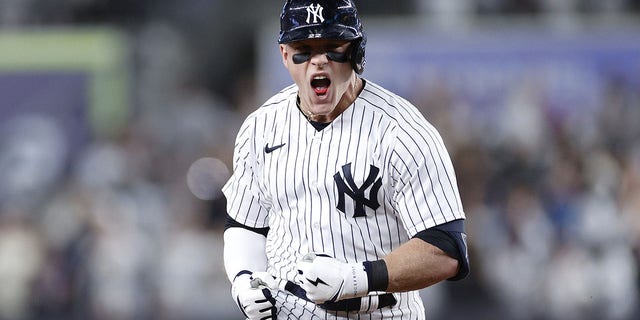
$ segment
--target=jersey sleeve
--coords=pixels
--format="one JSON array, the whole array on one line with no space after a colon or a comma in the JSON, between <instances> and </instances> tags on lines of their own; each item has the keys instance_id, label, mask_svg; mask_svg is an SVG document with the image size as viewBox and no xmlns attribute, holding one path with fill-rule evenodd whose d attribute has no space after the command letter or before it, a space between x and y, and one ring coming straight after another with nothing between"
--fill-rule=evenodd
<instances>
[{"instance_id":1,"label":"jersey sleeve","mask_svg":"<svg viewBox=\"0 0 640 320\"><path fill-rule=\"evenodd\" d=\"M249 117L243 124L237 136L234 149L233 164L233 172L230 178L223 187L222 190L227 200L227 213L233 220L252 228L264 228L268 227L268 211L264 206L261 200L263 197L259 184L257 171L260 165L256 156L255 147L256 143L254 139L255 135L255 118Z\"/></svg>"},{"instance_id":2,"label":"jersey sleeve","mask_svg":"<svg viewBox=\"0 0 640 320\"><path fill-rule=\"evenodd\" d=\"M398 125L393 136L391 158L391 168L395 183L393 191L396 209L410 237L421 231L451 221L465 218L452 162L439 132L420 115L415 114L410 121Z\"/></svg>"}]
</instances>

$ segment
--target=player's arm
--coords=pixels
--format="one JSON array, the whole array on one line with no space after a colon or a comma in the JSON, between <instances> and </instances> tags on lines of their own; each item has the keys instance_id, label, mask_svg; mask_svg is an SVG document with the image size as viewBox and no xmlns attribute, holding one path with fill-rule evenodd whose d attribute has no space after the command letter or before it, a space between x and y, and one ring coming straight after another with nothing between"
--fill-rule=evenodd
<instances>
[{"instance_id":1,"label":"player's arm","mask_svg":"<svg viewBox=\"0 0 640 320\"><path fill-rule=\"evenodd\" d=\"M224 263L226 272L229 279L232 282L239 272L244 270L255 271L265 271L267 266L267 260L265 250L266 242L266 238L269 228L254 228L243 225L227 216L224 234Z\"/></svg>"},{"instance_id":2,"label":"player's arm","mask_svg":"<svg viewBox=\"0 0 640 320\"><path fill-rule=\"evenodd\" d=\"M469 272L469 264L464 229L464 220L460 219L419 232L413 238L383 258L385 264L387 268L388 280L386 291L395 292L414 290L418 290L445 280L459 280L465 278Z\"/></svg>"},{"instance_id":3,"label":"player's arm","mask_svg":"<svg viewBox=\"0 0 640 320\"><path fill-rule=\"evenodd\" d=\"M460 199L454 168L440 134L422 117L414 118L416 127L428 128L423 133L424 140L414 139L410 130L414 126L399 126L391 147L391 168L389 174L400 183L394 184L395 192L394 198L399 208L398 213L407 224L406 228L412 238L383 258L389 277L387 291L404 291L424 288L444 280L458 280L467 276L469 268L464 220L464 213ZM423 225L435 221L437 217L449 221L423 230ZM439 213L431 204L438 203Z\"/></svg>"},{"instance_id":4,"label":"player's arm","mask_svg":"<svg viewBox=\"0 0 640 320\"><path fill-rule=\"evenodd\" d=\"M265 252L266 238L269 228L252 228L239 223L228 216L224 233L224 264L227 275L232 285L232 295L239 308L248 319L275 319L276 310L275 300L269 290L278 287L274 279L266 273L267 261Z\"/></svg>"},{"instance_id":5,"label":"player's arm","mask_svg":"<svg viewBox=\"0 0 640 320\"><path fill-rule=\"evenodd\" d=\"M458 261L452 258L440 249L426 242L416 239L412 239L389 254L384 259L388 272L388 283L385 291L394 292L417 290L427 287L452 277L456 274L458 267Z\"/></svg>"},{"instance_id":6,"label":"player's arm","mask_svg":"<svg viewBox=\"0 0 640 320\"><path fill-rule=\"evenodd\" d=\"M463 220L459 219L420 232L407 242L382 259L360 263L345 263L331 257L313 254L307 255L298 263L299 283L306 292L308 298L317 303L331 302L366 295L374 291L399 292L422 289L447 279L452 280L458 280L464 278L469 272L469 267Z\"/></svg>"}]
</instances>

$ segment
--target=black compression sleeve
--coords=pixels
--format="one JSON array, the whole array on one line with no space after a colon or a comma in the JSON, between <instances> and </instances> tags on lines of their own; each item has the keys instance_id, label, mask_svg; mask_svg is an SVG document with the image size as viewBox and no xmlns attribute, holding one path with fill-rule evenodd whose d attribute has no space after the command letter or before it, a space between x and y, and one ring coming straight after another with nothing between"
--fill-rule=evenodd
<instances>
[{"instance_id":1,"label":"black compression sleeve","mask_svg":"<svg viewBox=\"0 0 640 320\"><path fill-rule=\"evenodd\" d=\"M268 233L269 229L269 227L261 228L256 228L247 226L242 224L238 222L232 218L227 214L225 221L225 225L224 230L225 230L232 227L238 227L246 229L251 231L257 233L264 235L266 237Z\"/></svg>"},{"instance_id":2,"label":"black compression sleeve","mask_svg":"<svg viewBox=\"0 0 640 320\"><path fill-rule=\"evenodd\" d=\"M459 261L459 271L455 276L449 279L453 281L463 279L469 274L470 270L468 255L468 250L466 242L466 235L464 231L464 220L459 220L455 220L420 232L415 235L414 238L418 238L439 248L451 257Z\"/></svg>"},{"instance_id":3,"label":"black compression sleeve","mask_svg":"<svg viewBox=\"0 0 640 320\"><path fill-rule=\"evenodd\" d=\"M460 254L454 239L449 235L445 232L440 230L434 229L427 229L416 234L415 238L418 238L435 246L439 248L453 258L460 260Z\"/></svg>"}]
</instances>

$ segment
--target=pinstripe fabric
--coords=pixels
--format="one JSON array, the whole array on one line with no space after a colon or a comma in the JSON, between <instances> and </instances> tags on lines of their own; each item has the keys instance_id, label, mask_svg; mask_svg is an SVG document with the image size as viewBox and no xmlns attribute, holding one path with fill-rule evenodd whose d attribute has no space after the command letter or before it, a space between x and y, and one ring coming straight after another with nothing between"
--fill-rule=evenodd
<instances>
[{"instance_id":1,"label":"pinstripe fabric","mask_svg":"<svg viewBox=\"0 0 640 320\"><path fill-rule=\"evenodd\" d=\"M328 311L321 308L312 303L281 291L276 294L276 307L278 311L277 315L278 319L299 320L353 319L370 320L376 319L397 320L425 320L424 308L421 299L416 291L399 293L393 293L399 303L393 308L385 308L376 310L370 313L344 312Z\"/></svg>"},{"instance_id":2,"label":"pinstripe fabric","mask_svg":"<svg viewBox=\"0 0 640 320\"><path fill-rule=\"evenodd\" d=\"M293 85L276 94L247 118L237 136L234 157L234 173L222 190L228 200L228 211L232 218L250 227L270 227L267 242L268 271L279 278L294 280L296 260L308 252L323 252L347 263L380 259L423 229L457 219L465 218L451 161L439 133L409 102L368 80L361 94L352 105L323 130L317 131L296 107L297 86ZM424 309L417 292L396 294L400 303L384 312L388 319L424 319ZM282 293L278 297L285 309L303 318L314 318L299 315L296 310L322 315L319 319L334 319L289 295ZM341 192L336 179L341 180L350 192L367 185L367 178L371 182L380 180L381 186L374 195L375 184L360 191L361 201L356 201L354 196ZM364 216L356 214L364 202ZM345 210L337 209L342 196ZM282 146L267 153L265 147ZM382 318L379 312L370 319ZM284 314L278 319L287 319Z\"/></svg>"}]
</instances>

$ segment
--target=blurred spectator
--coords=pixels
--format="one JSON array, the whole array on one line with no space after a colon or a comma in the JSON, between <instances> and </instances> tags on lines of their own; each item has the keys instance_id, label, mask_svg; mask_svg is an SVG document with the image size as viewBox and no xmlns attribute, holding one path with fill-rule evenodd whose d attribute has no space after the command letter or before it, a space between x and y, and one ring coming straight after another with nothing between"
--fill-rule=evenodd
<instances>
[{"instance_id":1,"label":"blurred spectator","mask_svg":"<svg viewBox=\"0 0 640 320\"><path fill-rule=\"evenodd\" d=\"M44 243L36 228L28 218L28 213L18 210L0 211L0 284L0 319L28 319L30 314L30 307L31 285L36 278L45 260Z\"/></svg>"}]
</instances>

